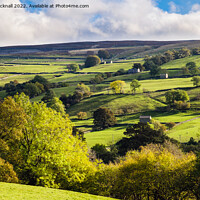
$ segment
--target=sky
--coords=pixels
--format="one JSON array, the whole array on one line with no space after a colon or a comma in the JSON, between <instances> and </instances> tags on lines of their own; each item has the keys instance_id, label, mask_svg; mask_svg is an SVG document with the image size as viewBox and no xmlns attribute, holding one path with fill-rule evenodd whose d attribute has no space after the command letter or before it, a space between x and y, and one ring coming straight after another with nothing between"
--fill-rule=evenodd
<instances>
[{"instance_id":1,"label":"sky","mask_svg":"<svg viewBox=\"0 0 200 200\"><path fill-rule=\"evenodd\" d=\"M200 40L200 0L0 0L0 46L23 45L38 44L59 43L83 41L121 40ZM89 5L89 8L51 8L43 9L33 8L35 9L25 8L1 8L1 5L16 4L22 4L26 4L29 8L29 5L42 4L52 5L59 4L61 5L66 4Z\"/></svg>"}]
</instances>

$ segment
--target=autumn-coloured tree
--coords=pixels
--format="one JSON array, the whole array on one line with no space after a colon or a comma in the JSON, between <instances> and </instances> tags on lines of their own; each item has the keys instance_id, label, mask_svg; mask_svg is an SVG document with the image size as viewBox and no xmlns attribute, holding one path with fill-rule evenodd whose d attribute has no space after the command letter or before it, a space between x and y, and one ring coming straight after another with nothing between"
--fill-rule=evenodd
<instances>
[{"instance_id":1,"label":"autumn-coloured tree","mask_svg":"<svg viewBox=\"0 0 200 200\"><path fill-rule=\"evenodd\" d=\"M125 82L120 80L117 80L110 83L110 85L111 89L116 93L114 94L118 93L122 93L125 85L127 84Z\"/></svg>"}]
</instances>

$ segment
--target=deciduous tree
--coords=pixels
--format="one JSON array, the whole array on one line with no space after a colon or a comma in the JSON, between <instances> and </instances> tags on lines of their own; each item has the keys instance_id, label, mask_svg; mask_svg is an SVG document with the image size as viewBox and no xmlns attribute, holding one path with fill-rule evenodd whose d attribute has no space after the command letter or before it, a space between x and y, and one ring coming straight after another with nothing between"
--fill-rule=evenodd
<instances>
[{"instance_id":1,"label":"deciduous tree","mask_svg":"<svg viewBox=\"0 0 200 200\"><path fill-rule=\"evenodd\" d=\"M110 86L112 90L116 93L122 93L123 89L126 84L125 82L120 80L116 80L116 81L110 83Z\"/></svg>"},{"instance_id":2,"label":"deciduous tree","mask_svg":"<svg viewBox=\"0 0 200 200\"><path fill-rule=\"evenodd\" d=\"M112 126L115 125L116 121L116 119L113 113L110 109L106 108L99 108L95 111L94 111L93 115L94 121L93 120L94 126L93 128L96 130L101 130Z\"/></svg>"},{"instance_id":3,"label":"deciduous tree","mask_svg":"<svg viewBox=\"0 0 200 200\"><path fill-rule=\"evenodd\" d=\"M133 93L133 90L135 94L137 88L138 89L139 89L141 85L139 81L135 79L131 81L133 82L130 83L130 86Z\"/></svg>"},{"instance_id":4,"label":"deciduous tree","mask_svg":"<svg viewBox=\"0 0 200 200\"><path fill-rule=\"evenodd\" d=\"M92 55L88 56L85 62L85 67L88 68L86 67L91 67L97 65L101 63L101 61L99 57L95 55Z\"/></svg>"}]
</instances>

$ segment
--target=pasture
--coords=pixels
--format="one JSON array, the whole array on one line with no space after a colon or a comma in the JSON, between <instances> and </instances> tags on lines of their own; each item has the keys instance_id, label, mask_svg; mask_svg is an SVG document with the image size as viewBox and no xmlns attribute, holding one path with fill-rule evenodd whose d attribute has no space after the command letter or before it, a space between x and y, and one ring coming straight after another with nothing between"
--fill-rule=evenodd
<instances>
[{"instance_id":1,"label":"pasture","mask_svg":"<svg viewBox=\"0 0 200 200\"><path fill-rule=\"evenodd\" d=\"M0 199L3 200L52 200L101 200L109 200L113 198L110 198L98 196L82 193L75 192L64 190L54 189L36 186L32 186L19 184L7 183L0 182Z\"/></svg>"}]
</instances>

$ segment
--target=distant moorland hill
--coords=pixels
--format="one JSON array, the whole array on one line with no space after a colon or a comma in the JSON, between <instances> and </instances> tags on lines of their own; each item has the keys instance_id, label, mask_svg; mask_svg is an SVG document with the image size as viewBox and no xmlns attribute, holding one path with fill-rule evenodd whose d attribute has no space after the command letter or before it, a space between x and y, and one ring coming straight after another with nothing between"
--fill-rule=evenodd
<instances>
[{"instance_id":1,"label":"distant moorland hill","mask_svg":"<svg viewBox=\"0 0 200 200\"><path fill-rule=\"evenodd\" d=\"M44 55L48 55L53 54L54 56L56 52L57 55L84 55L96 53L100 49L107 49L114 57L119 58L128 58L143 57L146 55L161 53L169 49L179 49L184 47L191 48L200 46L200 41L196 40L184 41L145 41L129 40L124 41L108 41L86 42L80 42L64 43L54 44L32 45L16 46L0 47L0 55L27 56L31 55L31 57L35 56Z\"/></svg>"}]
</instances>

